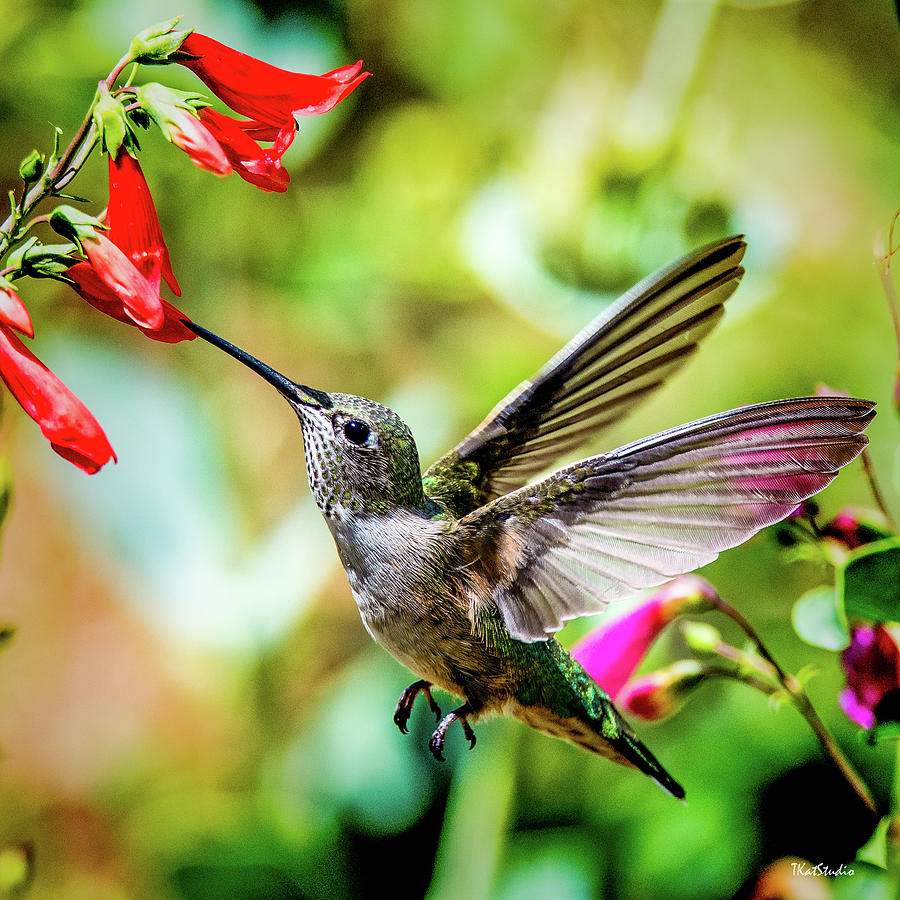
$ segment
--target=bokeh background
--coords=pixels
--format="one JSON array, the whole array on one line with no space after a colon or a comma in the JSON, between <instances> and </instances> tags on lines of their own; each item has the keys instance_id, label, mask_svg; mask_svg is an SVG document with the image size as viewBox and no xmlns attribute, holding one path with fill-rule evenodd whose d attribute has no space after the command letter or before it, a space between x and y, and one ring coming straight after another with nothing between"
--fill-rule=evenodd
<instances>
[{"instance_id":1,"label":"bokeh background","mask_svg":"<svg viewBox=\"0 0 900 900\"><path fill-rule=\"evenodd\" d=\"M0 2L0 187L13 189L19 160L33 148L49 149L52 122L72 134L101 78L138 30L180 12L189 26L286 68L319 73L362 57L374 75L331 114L305 122L285 161L294 178L287 195L263 194L235 177L215 179L151 132L141 154L190 315L305 384L367 395L393 406L413 427L426 465L466 433L490 408L624 288L687 250L736 230L748 233L747 275L722 324L670 387L616 429L612 444L744 403L812 393L820 381L883 405L870 431L873 459L889 504L899 511L896 453L900 430L890 402L897 349L873 262L873 243L900 203L900 32L889 0L777 3L700 0L493 0L310 0L306 2ZM161 346L98 314L61 285L23 285L36 325L35 351L83 398L107 430L120 462L89 478L54 455L15 404L5 402L1 434L14 489L0 559L0 623L18 629L0 656L0 846L29 841L36 857L31 896L61 898L294 898L391 896L444 898L749 897L758 872L782 855L832 863L851 860L869 831L800 716L737 684L706 685L676 718L637 730L688 791L684 807L635 774L505 720L480 724L474 753L452 731L442 766L426 750L433 719L422 706L402 737L390 717L410 674L368 639L307 486L298 423L276 393L237 364L200 342ZM890 798L896 743L866 746L837 708L838 657L803 644L789 626L792 601L830 574L814 564L791 564L766 532L703 571L756 624L786 668L821 667L808 688L817 708L883 803ZM856 465L819 499L826 513L872 499ZM104 206L106 166L98 154L72 188ZM873 896L863 873L834 882L836 896ZM201 86L177 67L140 73L184 89ZM654 648L648 667L680 656L674 633ZM569 644L595 622L578 622L561 635Z\"/></svg>"}]
</instances>

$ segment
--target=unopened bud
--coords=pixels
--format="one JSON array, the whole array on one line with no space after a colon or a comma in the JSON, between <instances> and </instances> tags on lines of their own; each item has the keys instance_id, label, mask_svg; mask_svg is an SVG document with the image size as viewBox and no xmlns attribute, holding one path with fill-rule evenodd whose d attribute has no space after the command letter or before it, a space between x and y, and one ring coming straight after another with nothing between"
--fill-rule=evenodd
<instances>
[{"instance_id":1,"label":"unopened bud","mask_svg":"<svg viewBox=\"0 0 900 900\"><path fill-rule=\"evenodd\" d=\"M683 621L680 626L687 644L691 650L700 655L716 655L718 648L723 644L721 634L717 628L706 623L690 621Z\"/></svg>"},{"instance_id":2,"label":"unopened bud","mask_svg":"<svg viewBox=\"0 0 900 900\"><path fill-rule=\"evenodd\" d=\"M72 241L82 250L82 242L97 239L97 230L106 230L106 226L99 220L69 205L61 205L54 209L49 218L49 224L60 235Z\"/></svg>"},{"instance_id":3,"label":"unopened bud","mask_svg":"<svg viewBox=\"0 0 900 900\"><path fill-rule=\"evenodd\" d=\"M680 660L663 669L651 673L627 683L617 698L617 703L639 717L647 720L658 721L670 716L679 710L690 694L704 678L704 669L702 664L696 660Z\"/></svg>"},{"instance_id":4,"label":"unopened bud","mask_svg":"<svg viewBox=\"0 0 900 900\"><path fill-rule=\"evenodd\" d=\"M667 619L672 622L678 615L703 613L716 608L720 595L710 582L698 575L682 575L652 593L651 598L663 608Z\"/></svg>"},{"instance_id":5,"label":"unopened bud","mask_svg":"<svg viewBox=\"0 0 900 900\"><path fill-rule=\"evenodd\" d=\"M145 64L164 64L174 60L170 57L178 51L182 43L192 30L178 31L174 30L181 20L183 16L178 16L147 29L141 32L133 38L129 51L129 56L132 61Z\"/></svg>"},{"instance_id":6,"label":"unopened bud","mask_svg":"<svg viewBox=\"0 0 900 900\"><path fill-rule=\"evenodd\" d=\"M125 111L121 101L111 95L109 91L101 88L92 116L99 133L102 144L103 150L114 157L126 139L128 128Z\"/></svg>"},{"instance_id":7,"label":"unopened bud","mask_svg":"<svg viewBox=\"0 0 900 900\"><path fill-rule=\"evenodd\" d=\"M852 550L865 544L884 539L892 535L890 527L882 515L874 511L853 507L849 507L842 510L820 530L822 535Z\"/></svg>"},{"instance_id":8,"label":"unopened bud","mask_svg":"<svg viewBox=\"0 0 900 900\"><path fill-rule=\"evenodd\" d=\"M20 163L19 170L19 174L23 181L27 183L31 183L37 180L43 172L45 160L45 156L35 149Z\"/></svg>"}]
</instances>

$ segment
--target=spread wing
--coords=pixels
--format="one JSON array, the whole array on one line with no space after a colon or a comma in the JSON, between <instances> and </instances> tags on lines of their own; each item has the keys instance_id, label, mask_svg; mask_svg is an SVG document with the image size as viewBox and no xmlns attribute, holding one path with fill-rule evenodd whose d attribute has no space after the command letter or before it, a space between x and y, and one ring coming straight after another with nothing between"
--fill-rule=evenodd
<instances>
[{"instance_id":1,"label":"spread wing","mask_svg":"<svg viewBox=\"0 0 900 900\"><path fill-rule=\"evenodd\" d=\"M524 641L544 640L571 618L602 611L608 603L711 562L721 550L736 546L762 528L786 517L801 501L825 487L868 443L863 431L876 413L872 402L841 398L804 398L749 406L684 425L561 469L543 481L507 495L459 520L459 529L472 557L458 574L470 596L470 614L477 626L483 613L499 614L512 636Z\"/></svg>"},{"instance_id":2,"label":"spread wing","mask_svg":"<svg viewBox=\"0 0 900 900\"><path fill-rule=\"evenodd\" d=\"M519 487L567 453L621 417L678 369L720 318L725 300L733 293L744 271L739 264L747 247L740 235L707 246L643 280L599 315L536 374L513 390L468 437L424 473L425 493L448 504L458 517L495 498Z\"/></svg>"}]
</instances>

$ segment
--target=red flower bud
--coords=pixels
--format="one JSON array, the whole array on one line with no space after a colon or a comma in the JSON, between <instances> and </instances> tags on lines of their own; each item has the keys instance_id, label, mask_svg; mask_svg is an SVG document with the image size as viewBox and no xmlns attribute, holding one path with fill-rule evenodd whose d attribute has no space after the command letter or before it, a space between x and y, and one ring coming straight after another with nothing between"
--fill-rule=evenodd
<instances>
[{"instance_id":1,"label":"red flower bud","mask_svg":"<svg viewBox=\"0 0 900 900\"><path fill-rule=\"evenodd\" d=\"M221 176L230 174L232 167L224 151L215 137L194 114L182 109L173 108L167 127L163 127L163 133L173 144L186 152L193 163L202 169Z\"/></svg>"},{"instance_id":2,"label":"red flower bud","mask_svg":"<svg viewBox=\"0 0 900 900\"><path fill-rule=\"evenodd\" d=\"M7 326L0 325L0 375L12 394L31 418L36 421L56 452L91 475L111 459L115 461L115 455L102 429L83 403L48 369L29 351Z\"/></svg>"},{"instance_id":3,"label":"red flower bud","mask_svg":"<svg viewBox=\"0 0 900 900\"><path fill-rule=\"evenodd\" d=\"M94 231L93 236L81 237L81 245L89 263L99 278L114 295L119 298L128 317L142 328L158 329L164 322L164 313L159 293L119 248L105 235Z\"/></svg>"}]
</instances>

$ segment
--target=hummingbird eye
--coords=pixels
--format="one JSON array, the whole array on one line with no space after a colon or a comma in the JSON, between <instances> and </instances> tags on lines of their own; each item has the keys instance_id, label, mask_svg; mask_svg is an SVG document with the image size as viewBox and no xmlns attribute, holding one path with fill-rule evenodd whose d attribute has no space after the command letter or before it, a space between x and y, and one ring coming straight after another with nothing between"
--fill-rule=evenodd
<instances>
[{"instance_id":1,"label":"hummingbird eye","mask_svg":"<svg viewBox=\"0 0 900 900\"><path fill-rule=\"evenodd\" d=\"M356 420L349 420L343 424L343 431L346 438L354 444L361 445L365 443L369 437L370 433L370 428L366 423Z\"/></svg>"}]
</instances>

